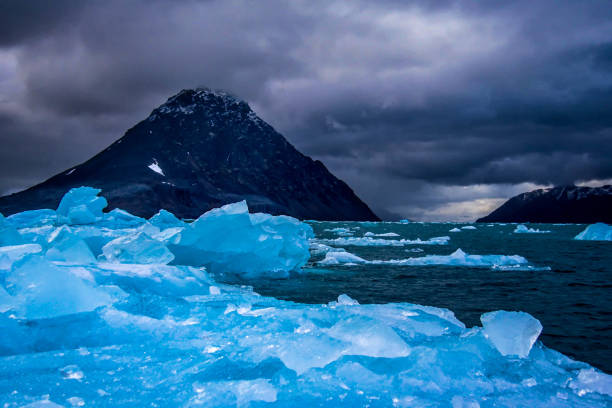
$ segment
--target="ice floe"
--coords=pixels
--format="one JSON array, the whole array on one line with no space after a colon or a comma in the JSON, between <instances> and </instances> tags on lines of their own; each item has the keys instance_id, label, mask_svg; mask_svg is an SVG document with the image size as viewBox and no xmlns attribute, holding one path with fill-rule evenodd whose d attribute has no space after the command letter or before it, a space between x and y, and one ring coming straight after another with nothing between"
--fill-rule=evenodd
<instances>
[{"instance_id":1,"label":"ice floe","mask_svg":"<svg viewBox=\"0 0 612 408\"><path fill-rule=\"evenodd\" d=\"M541 230L532 228L528 228L528 227L522 224L518 224L513 232L516 233L549 233L552 231L546 230Z\"/></svg>"},{"instance_id":2,"label":"ice floe","mask_svg":"<svg viewBox=\"0 0 612 408\"><path fill-rule=\"evenodd\" d=\"M574 239L579 240L605 241L612 241L612 226L604 223L595 223L597 224L592 224L586 227L586 229L577 235Z\"/></svg>"},{"instance_id":3,"label":"ice floe","mask_svg":"<svg viewBox=\"0 0 612 408\"><path fill-rule=\"evenodd\" d=\"M401 239L397 240L395 239L373 238L369 236L363 237L343 237L332 239L317 239L315 242L334 245L345 246L395 246L418 245L446 245L451 238L447 236L434 237L426 240L422 240L419 238L413 240L407 239Z\"/></svg>"}]
</instances>

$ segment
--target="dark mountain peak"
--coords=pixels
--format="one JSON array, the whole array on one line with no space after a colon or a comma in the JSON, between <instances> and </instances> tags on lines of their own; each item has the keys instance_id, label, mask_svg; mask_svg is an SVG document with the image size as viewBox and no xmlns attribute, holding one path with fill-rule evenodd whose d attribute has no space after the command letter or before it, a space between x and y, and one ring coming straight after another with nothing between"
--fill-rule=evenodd
<instances>
[{"instance_id":1,"label":"dark mountain peak","mask_svg":"<svg viewBox=\"0 0 612 408\"><path fill-rule=\"evenodd\" d=\"M34 208L55 208L61 197L69 188L87 185L102 189L102 194L109 202L109 210L117 207L128 210L136 215L148 217L163 208L183 218L194 218L209 209L228 203L246 199L251 210L290 215L304 219L337 220L378 220L376 216L354 193L345 183L333 176L321 162L315 161L299 152L280 134L255 114L246 102L227 92L205 88L182 90L153 111L150 116L127 131L124 136L100 153L84 163L61 173L40 184L20 193L0 198L0 211L7 214Z\"/></svg>"},{"instance_id":2,"label":"dark mountain peak","mask_svg":"<svg viewBox=\"0 0 612 408\"><path fill-rule=\"evenodd\" d=\"M167 117L192 116L197 117L206 116L210 118L215 118L234 121L243 121L248 120L262 122L251 109L247 102L242 100L228 92L221 90L215 90L203 87L194 89L185 89L170 98L163 104L154 110L151 114L148 119L153 121L161 117Z\"/></svg>"},{"instance_id":3,"label":"dark mountain peak","mask_svg":"<svg viewBox=\"0 0 612 408\"><path fill-rule=\"evenodd\" d=\"M511 198L489 215L478 220L478 222L513 222L576 223L612 222L612 185L606 185L599 187L593 187L569 185L563 185L550 188L534 190L530 192L523 193Z\"/></svg>"}]
</instances>

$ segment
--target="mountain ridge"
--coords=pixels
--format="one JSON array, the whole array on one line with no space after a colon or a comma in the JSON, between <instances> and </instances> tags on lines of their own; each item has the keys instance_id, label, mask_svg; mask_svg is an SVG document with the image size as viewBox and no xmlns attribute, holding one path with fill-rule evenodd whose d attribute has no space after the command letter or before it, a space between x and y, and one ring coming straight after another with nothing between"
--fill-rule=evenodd
<instances>
[{"instance_id":1,"label":"mountain ridge","mask_svg":"<svg viewBox=\"0 0 612 408\"><path fill-rule=\"evenodd\" d=\"M523 222L546 223L588 223L603 222L612 223L612 185L606 185L599 187L592 187L568 185L544 189L540 189L520 194L511 198L487 216L480 218L475 222Z\"/></svg>"},{"instance_id":2,"label":"mountain ridge","mask_svg":"<svg viewBox=\"0 0 612 408\"><path fill-rule=\"evenodd\" d=\"M109 202L108 210L122 208L140 216L149 216L163 208L183 218L195 218L205 211L228 203L245 199L252 210L292 216L303 219L340 220L379 220L366 204L361 201L347 184L333 176L322 163L301 153L271 126L261 119L246 102L227 92L202 87L194 89L185 89L172 96L163 104L154 109L148 117L126 131L122 137L88 160L23 191L0 198L0 212L7 214L35 208L55 208L61 197L69 188L88 185L102 189L102 194Z\"/></svg>"}]
</instances>

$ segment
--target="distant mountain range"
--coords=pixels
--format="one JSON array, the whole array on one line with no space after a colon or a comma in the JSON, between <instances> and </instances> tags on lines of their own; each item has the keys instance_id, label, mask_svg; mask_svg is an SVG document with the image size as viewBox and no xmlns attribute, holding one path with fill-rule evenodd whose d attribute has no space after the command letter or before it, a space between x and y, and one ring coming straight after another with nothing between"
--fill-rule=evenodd
<instances>
[{"instance_id":1,"label":"distant mountain range","mask_svg":"<svg viewBox=\"0 0 612 408\"><path fill-rule=\"evenodd\" d=\"M599 222L612 223L612 185L607 185L600 187L561 186L547 189L540 189L518 195L510 199L497 209L485 217L478 219L477 222L523 222L546 223L592 223Z\"/></svg>"},{"instance_id":2,"label":"distant mountain range","mask_svg":"<svg viewBox=\"0 0 612 408\"><path fill-rule=\"evenodd\" d=\"M277 214L286 214L302 219L333 220L380 220L366 204L358 198L348 185L331 174L323 164L300 153L280 134L255 114L247 103L225 92L201 88L193 90L184 90L173 96L106 149L87 161L24 191L0 198L0 211L6 215L25 210L41 208L56 208L63 194L71 188L86 185L102 189L102 194L109 202L109 210L118 207L147 218L163 208L183 218L195 218L209 209L240 200L246 200L251 210Z\"/></svg>"}]
</instances>

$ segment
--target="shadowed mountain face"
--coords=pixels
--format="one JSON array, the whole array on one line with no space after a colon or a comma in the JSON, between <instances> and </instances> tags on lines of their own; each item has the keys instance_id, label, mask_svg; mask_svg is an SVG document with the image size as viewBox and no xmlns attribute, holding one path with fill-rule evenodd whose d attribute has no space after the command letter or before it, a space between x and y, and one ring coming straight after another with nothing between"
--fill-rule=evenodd
<instances>
[{"instance_id":1,"label":"shadowed mountain face","mask_svg":"<svg viewBox=\"0 0 612 408\"><path fill-rule=\"evenodd\" d=\"M89 160L24 191L0 198L0 211L6 215L25 210L41 208L56 208L63 194L70 188L86 185L102 189L102 194L109 202L109 210L118 207L148 218L162 208L170 211L183 218L195 218L211 208L245 199L252 211L290 215L302 219L335 220L378 220L377 216L353 192L346 184L332 175L320 161L315 161L299 152L269 125L259 118L246 103L224 92L204 89L182 91L153 111L149 117L127 131L125 135L103 151Z\"/></svg>"},{"instance_id":2,"label":"shadowed mountain face","mask_svg":"<svg viewBox=\"0 0 612 408\"><path fill-rule=\"evenodd\" d=\"M547 223L590 223L601 222L612 223L612 184L595 188L588 187L564 186L547 189L540 189L518 195L510 199L497 209L487 216L477 220L477 222L524 222Z\"/></svg>"}]
</instances>

